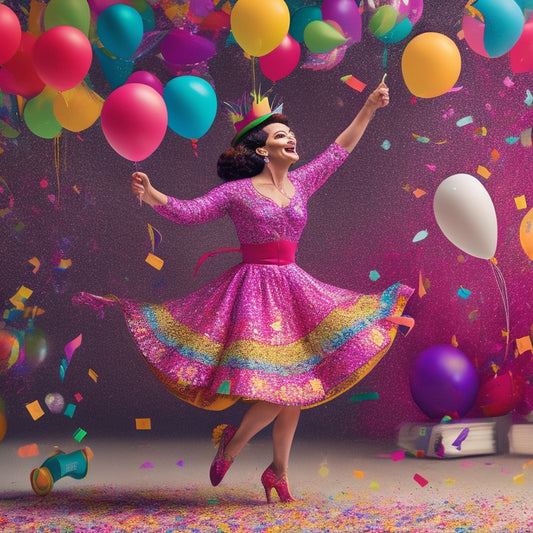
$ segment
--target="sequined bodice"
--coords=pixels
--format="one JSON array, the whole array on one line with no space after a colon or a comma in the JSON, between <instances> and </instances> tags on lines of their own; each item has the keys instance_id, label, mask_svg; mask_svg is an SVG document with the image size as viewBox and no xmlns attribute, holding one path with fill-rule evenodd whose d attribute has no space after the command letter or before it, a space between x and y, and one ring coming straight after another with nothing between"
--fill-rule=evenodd
<instances>
[{"instance_id":1,"label":"sequined bodice","mask_svg":"<svg viewBox=\"0 0 533 533\"><path fill-rule=\"evenodd\" d=\"M294 186L295 192L288 206L282 207L270 199L262 195L254 188L251 179L244 179L228 182L215 188L205 195L191 200L179 200L168 196L168 205L153 207L157 212L173 221L182 224L197 224L220 218L226 215L230 216L236 228L238 238L241 243L256 244L280 239L298 242L306 223L307 215L306 205L309 198L343 162L349 153L334 142L321 154L311 162L289 173L288 177Z\"/></svg>"}]
</instances>

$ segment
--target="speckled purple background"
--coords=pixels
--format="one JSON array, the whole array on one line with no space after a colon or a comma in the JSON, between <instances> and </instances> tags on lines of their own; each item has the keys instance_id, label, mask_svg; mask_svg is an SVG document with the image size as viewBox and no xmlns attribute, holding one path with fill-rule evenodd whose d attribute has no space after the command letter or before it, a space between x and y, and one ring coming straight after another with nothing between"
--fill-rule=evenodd
<instances>
[{"instance_id":1,"label":"speckled purple background","mask_svg":"<svg viewBox=\"0 0 533 533\"><path fill-rule=\"evenodd\" d=\"M531 262L521 247L519 236L520 221L533 205L531 148L505 140L532 126L533 119L518 121L532 109L524 102L533 85L533 74L513 74L507 55L489 60L473 52L459 36L465 0L426 0L423 15L407 38L388 47L387 66L383 67L384 44L370 33L365 15L362 40L348 49L342 63L330 70L297 69L274 86L298 139L301 162L307 161L330 143L355 114L371 90L387 71L392 103L374 117L363 139L346 163L311 200L309 222L299 247L298 263L318 279L371 294L399 280L418 289L420 272L428 290L422 299L415 293L406 311L417 320L415 329L406 337L399 336L388 355L369 376L353 389L353 394L378 391L379 401L350 402L352 391L326 405L304 413L300 432L350 437L391 438L403 422L426 419L410 397L409 366L418 353L434 344L449 343L455 335L459 346L480 370L501 357L504 347L505 312L489 261L466 256L444 237L433 216L433 194L442 180L455 173L467 173L480 178L493 199L498 219L498 244L496 256L509 292L511 342L528 334L532 319L533 288ZM120 435L134 432L134 418L151 417L154 434L208 433L213 424L239 420L243 407L238 406L224 413L206 413L176 400L164 390L139 357L118 310L109 311L104 321L70 304L73 293L83 290L99 294L110 293L157 302L190 292L238 260L236 255L220 255L203 265L197 280L191 279L197 259L207 251L238 244L229 219L192 227L175 226L145 206L141 209L128 188L134 164L117 155L105 141L99 122L79 135L65 131L60 139L60 203L55 205L48 196L57 194L53 141L36 137L21 122L18 142L5 141L0 158L0 176L7 183L14 199L12 210L0 220L3 249L0 259L0 289L5 308L21 284L35 291L28 303L47 311L35 323L46 333L49 346L47 359L35 370L24 372L13 367L0 384L0 396L6 401L9 435L68 434L80 426L90 434ZM251 67L238 46L217 42L217 55L208 63L220 105L213 127L199 142L196 157L189 141L169 130L157 151L139 165L159 189L175 197L192 198L219 184L215 169L217 156L228 147L232 132L229 119L221 104L251 89ZM463 67L455 90L433 99L413 99L402 80L401 54L412 36L428 31L444 33L457 42ZM48 413L34 423L24 405L38 399L43 406L47 392L60 392L68 403L78 391L83 395L74 420ZM146 223L152 224L164 236L156 254L166 261L160 273L143 261L151 248ZM81 333L84 341L73 357L63 384L59 379L59 366L66 344ZM154 71L165 84L172 77L152 55L146 54L135 68ZM72 266L59 276L52 263L59 243L67 244ZM104 97L111 91L95 60L90 74L96 90ZM361 95L339 80L350 73L369 85ZM35 275L28 260L36 255L42 263ZM525 194L527 209L517 210L515 198ZM488 180L476 174L479 164L491 171ZM4 185L0 208L8 207L9 192ZM422 229L428 232L427 238L415 243L412 238ZM470 115L474 122L459 128L456 121ZM467 300L457 295L460 286L472 291ZM86 375L89 367L100 375L96 384ZM417 199L412 192L419 187L427 193ZM375 282L368 276L374 269L381 275ZM428 144L417 141L413 134L429 138ZM495 148L501 156L495 163L490 156ZM474 132L485 126L486 137ZM389 140L390 150L381 146Z\"/></svg>"}]
</instances>

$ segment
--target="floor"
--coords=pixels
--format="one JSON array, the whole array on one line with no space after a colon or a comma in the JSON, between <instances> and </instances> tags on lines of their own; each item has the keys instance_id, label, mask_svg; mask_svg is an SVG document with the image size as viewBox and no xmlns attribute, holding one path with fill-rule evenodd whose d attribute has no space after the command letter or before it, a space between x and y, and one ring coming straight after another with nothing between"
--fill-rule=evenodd
<instances>
[{"instance_id":1,"label":"floor","mask_svg":"<svg viewBox=\"0 0 533 533\"><path fill-rule=\"evenodd\" d=\"M418 458L402 453L394 443L295 440L290 470L291 490L298 499L296 504L266 505L259 477L270 460L270 441L255 439L243 450L219 487L211 487L208 477L208 469L215 450L210 440L155 440L147 433L136 440L103 440L56 442L51 438L35 442L4 440L0 445L0 531L107 531L111 532L156 531L214 531L411 531L533 531L533 513L529 510L533 495L533 468L529 463L530 457L518 455L492 455L445 459ZM57 480L51 493L43 498L33 494L28 475L53 452L56 445L68 453L89 445L93 455L86 478L78 480L68 477ZM36 443L40 455L23 458L19 456L20 447ZM142 520L139 508L153 512L153 525ZM271 516L274 508L283 510L285 521ZM180 528L169 527L169 513L173 514L171 526L181 519ZM65 516L64 501L71 506ZM293 524L295 512L299 525Z\"/></svg>"}]
</instances>

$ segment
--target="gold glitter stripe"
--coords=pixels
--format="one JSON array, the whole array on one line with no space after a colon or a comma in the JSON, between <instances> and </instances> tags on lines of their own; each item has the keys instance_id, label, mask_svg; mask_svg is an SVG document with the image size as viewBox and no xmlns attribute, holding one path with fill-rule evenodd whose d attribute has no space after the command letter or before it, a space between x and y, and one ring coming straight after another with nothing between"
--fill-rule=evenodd
<instances>
[{"instance_id":1,"label":"gold glitter stripe","mask_svg":"<svg viewBox=\"0 0 533 533\"><path fill-rule=\"evenodd\" d=\"M344 328L351 325L355 321L369 316L379 308L379 300L370 296L362 296L357 303L346 309L336 308L318 324L315 329L297 341L288 344L276 346L271 346L252 340L240 340L233 343L225 349L224 357L240 356L262 363L279 365L280 361L289 366L307 361L310 356L322 353L321 344L329 342ZM218 360L224 345L212 341L183 324L177 322L163 305L155 305L150 307L163 334L171 339L178 339L189 348Z\"/></svg>"}]
</instances>

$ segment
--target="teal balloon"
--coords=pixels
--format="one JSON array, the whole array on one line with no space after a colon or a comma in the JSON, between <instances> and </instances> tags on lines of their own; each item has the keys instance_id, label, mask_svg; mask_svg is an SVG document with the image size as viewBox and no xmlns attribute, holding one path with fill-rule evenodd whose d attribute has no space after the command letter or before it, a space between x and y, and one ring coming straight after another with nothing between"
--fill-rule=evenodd
<instances>
[{"instance_id":1,"label":"teal balloon","mask_svg":"<svg viewBox=\"0 0 533 533\"><path fill-rule=\"evenodd\" d=\"M329 24L323 21L316 20L309 23L306 27L304 33L304 42L310 52L317 54L327 53L331 51L335 48L347 42L347 40L339 31Z\"/></svg>"},{"instance_id":2,"label":"teal balloon","mask_svg":"<svg viewBox=\"0 0 533 533\"><path fill-rule=\"evenodd\" d=\"M142 17L137 10L124 4L114 4L107 8L98 16L97 23L97 33L100 40L105 49L117 56L124 59L129 59L137 49L142 41L144 30Z\"/></svg>"},{"instance_id":3,"label":"teal balloon","mask_svg":"<svg viewBox=\"0 0 533 533\"><path fill-rule=\"evenodd\" d=\"M215 118L217 110L217 99L215 91L209 83L200 77L187 75L176 77L169 81L164 88L163 96L168 112L168 126L176 133L188 139L199 139L209 130Z\"/></svg>"},{"instance_id":4,"label":"teal balloon","mask_svg":"<svg viewBox=\"0 0 533 533\"><path fill-rule=\"evenodd\" d=\"M523 29L524 23L524 17L521 7L513 0L478 0L472 5L483 15L485 26L483 37L484 46L488 56L492 58L499 57L510 51L519 39Z\"/></svg>"},{"instance_id":5,"label":"teal balloon","mask_svg":"<svg viewBox=\"0 0 533 533\"><path fill-rule=\"evenodd\" d=\"M413 28L411 21L407 17L397 24L390 30L378 38L383 42L389 44L395 43L403 39L408 36L411 32Z\"/></svg>"},{"instance_id":6,"label":"teal balloon","mask_svg":"<svg viewBox=\"0 0 533 533\"><path fill-rule=\"evenodd\" d=\"M305 29L310 22L318 20L322 20L322 15L320 7L316 6L307 6L299 9L292 14L290 22L289 33L293 39L300 43L304 43L304 33Z\"/></svg>"},{"instance_id":7,"label":"teal balloon","mask_svg":"<svg viewBox=\"0 0 533 533\"><path fill-rule=\"evenodd\" d=\"M93 43L92 47L94 53L98 59L103 72L106 79L109 83L112 90L116 89L125 83L133 71L134 65L134 61L132 60L111 56L103 49L98 47L96 43Z\"/></svg>"}]
</instances>

